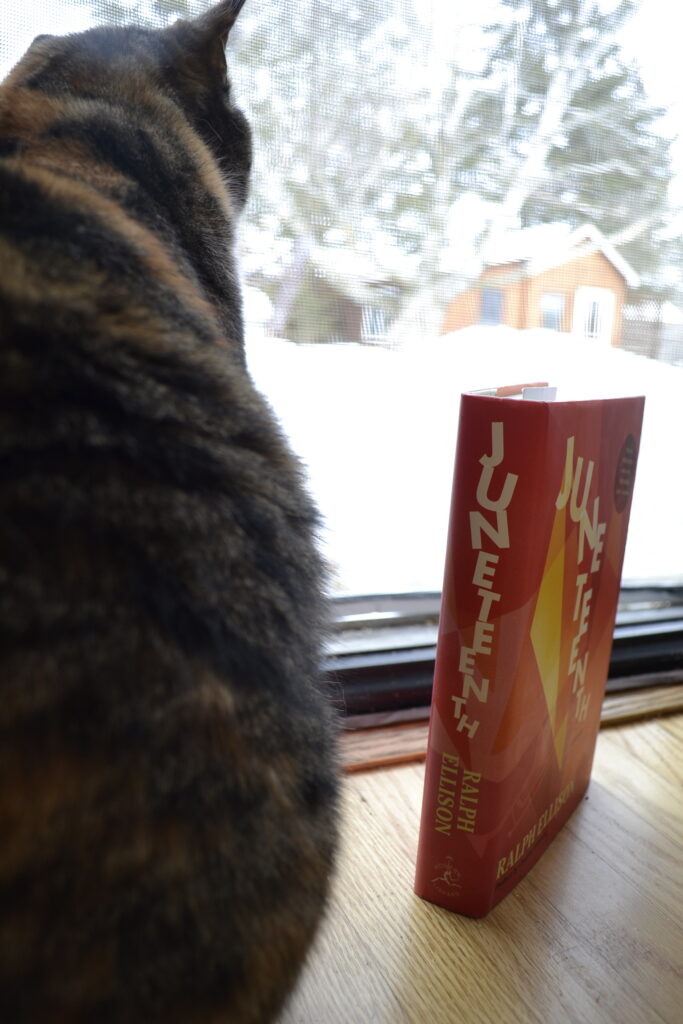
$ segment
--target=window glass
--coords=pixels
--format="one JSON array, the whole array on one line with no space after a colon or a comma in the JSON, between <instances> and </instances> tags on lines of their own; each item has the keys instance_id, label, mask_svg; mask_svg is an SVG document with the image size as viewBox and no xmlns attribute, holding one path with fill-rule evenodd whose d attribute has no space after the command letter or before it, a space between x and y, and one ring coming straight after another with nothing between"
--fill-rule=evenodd
<instances>
[{"instance_id":1,"label":"window glass","mask_svg":"<svg viewBox=\"0 0 683 1024\"><path fill-rule=\"evenodd\" d=\"M502 289L491 287L483 287L481 297L481 309L480 322L481 324L494 326L503 323L503 311L504 293Z\"/></svg>"},{"instance_id":2,"label":"window glass","mask_svg":"<svg viewBox=\"0 0 683 1024\"><path fill-rule=\"evenodd\" d=\"M575 292L573 320L574 330L579 336L609 343L614 341L618 343L620 339L614 337L616 303L614 291L608 288L601 288L582 286Z\"/></svg>"},{"instance_id":3,"label":"window glass","mask_svg":"<svg viewBox=\"0 0 683 1024\"><path fill-rule=\"evenodd\" d=\"M539 378L593 395L646 393L646 415L624 572L626 581L683 580L683 479L678 451L683 430L683 257L682 253L683 145L677 138L683 92L678 34L664 31L672 9L662 0L483 0L476 4L415 0L247 0L228 50L236 94L256 129L254 183L239 242L245 288L248 364L304 461L325 521L323 544L332 566L336 594L438 590L441 584L459 399L462 390ZM0 59L6 72L37 33L73 31L98 21L163 23L209 5L187 0L25 0L4 9ZM496 291L481 282L489 267L496 267Z\"/></svg>"},{"instance_id":4,"label":"window glass","mask_svg":"<svg viewBox=\"0 0 683 1024\"><path fill-rule=\"evenodd\" d=\"M556 293L546 292L541 295L540 305L542 317L542 326L545 328L560 331L564 330L564 321L566 300L566 296L562 293Z\"/></svg>"}]
</instances>

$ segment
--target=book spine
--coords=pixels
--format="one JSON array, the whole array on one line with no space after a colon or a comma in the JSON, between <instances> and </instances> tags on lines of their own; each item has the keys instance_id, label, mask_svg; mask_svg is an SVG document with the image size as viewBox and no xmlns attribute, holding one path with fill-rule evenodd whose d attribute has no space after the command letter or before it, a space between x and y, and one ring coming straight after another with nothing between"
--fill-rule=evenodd
<instances>
[{"instance_id":1,"label":"book spine","mask_svg":"<svg viewBox=\"0 0 683 1024\"><path fill-rule=\"evenodd\" d=\"M545 407L477 396L463 396L461 409L438 640L415 889L421 897L473 917L485 914L495 901L496 868L501 846L501 808L515 799L508 791L505 744L496 752L496 737L504 723L514 672L514 642L504 655L501 642L501 620L515 575L529 576L525 563L528 547L519 535L511 554L509 512L525 503L520 475L533 480L533 474L519 472L533 446L524 442L527 429L542 434ZM528 532L533 528L528 508L525 517L516 516ZM520 432L520 418L526 423Z\"/></svg>"}]
</instances>

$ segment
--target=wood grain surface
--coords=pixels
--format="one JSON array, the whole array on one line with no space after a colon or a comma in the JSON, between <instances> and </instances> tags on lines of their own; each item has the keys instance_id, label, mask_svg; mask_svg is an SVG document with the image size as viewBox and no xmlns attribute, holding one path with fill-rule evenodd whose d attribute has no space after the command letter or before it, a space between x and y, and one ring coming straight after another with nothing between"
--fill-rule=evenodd
<instances>
[{"instance_id":1,"label":"wood grain surface","mask_svg":"<svg viewBox=\"0 0 683 1024\"><path fill-rule=\"evenodd\" d=\"M372 768L419 761L425 759L427 746L429 708L425 708L423 718L379 727L354 729L352 717L347 720L347 730L342 737L342 761L346 772L363 771ZM683 683L610 694L603 701L601 715L601 728L607 727L683 711Z\"/></svg>"},{"instance_id":2,"label":"wood grain surface","mask_svg":"<svg viewBox=\"0 0 683 1024\"><path fill-rule=\"evenodd\" d=\"M469 920L422 901L412 891L424 766L411 764L351 775L345 780L343 843L329 912L299 986L279 1024L487 1024L511 1022L649 1024L683 1022L683 714L672 717L604 730L599 737L592 781L586 798L540 861L510 895L483 920Z\"/></svg>"}]
</instances>

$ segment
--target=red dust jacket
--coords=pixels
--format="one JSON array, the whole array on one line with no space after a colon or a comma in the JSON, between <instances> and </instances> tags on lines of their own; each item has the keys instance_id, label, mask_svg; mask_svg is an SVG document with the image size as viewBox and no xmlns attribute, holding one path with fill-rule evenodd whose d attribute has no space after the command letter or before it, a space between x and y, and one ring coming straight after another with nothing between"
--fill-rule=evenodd
<instances>
[{"instance_id":1,"label":"red dust jacket","mask_svg":"<svg viewBox=\"0 0 683 1024\"><path fill-rule=\"evenodd\" d=\"M589 781L609 661L644 405L643 397L558 403L464 394L462 401L436 659L415 891L425 899L470 916L482 916L501 900L536 862L581 800Z\"/></svg>"}]
</instances>

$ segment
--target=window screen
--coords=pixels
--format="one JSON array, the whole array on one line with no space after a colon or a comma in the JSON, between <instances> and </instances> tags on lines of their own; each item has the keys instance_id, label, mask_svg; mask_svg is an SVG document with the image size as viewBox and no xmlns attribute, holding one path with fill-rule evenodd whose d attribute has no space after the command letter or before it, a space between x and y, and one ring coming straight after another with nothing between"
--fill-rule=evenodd
<instances>
[{"instance_id":1,"label":"window screen","mask_svg":"<svg viewBox=\"0 0 683 1024\"><path fill-rule=\"evenodd\" d=\"M646 393L646 416L624 573L626 581L683 580L683 477L680 454L683 378L682 148L674 139L681 119L681 81L677 34L661 30L671 19L663 0L482 0L474 5L441 0L247 0L228 50L236 94L255 127L256 155L253 187L239 242L245 290L248 364L303 459L325 520L323 539L337 594L439 590L441 583L459 399L462 390L541 378L592 395ZM178 0L25 0L4 8L0 56L5 72L37 33L74 31L99 21L163 23L209 5ZM539 308L500 301L500 325L479 324L482 284L494 272L501 295L511 283L526 283ZM541 302L543 291L566 296L564 312Z\"/></svg>"}]
</instances>

